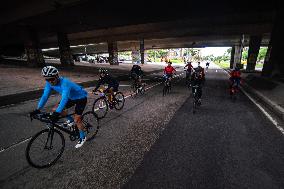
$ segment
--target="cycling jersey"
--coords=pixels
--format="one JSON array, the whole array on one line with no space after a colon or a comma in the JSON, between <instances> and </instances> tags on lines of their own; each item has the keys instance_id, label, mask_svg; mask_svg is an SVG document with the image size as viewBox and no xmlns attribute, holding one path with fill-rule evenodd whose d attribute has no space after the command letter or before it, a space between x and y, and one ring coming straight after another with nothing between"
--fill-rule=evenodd
<instances>
[{"instance_id":1,"label":"cycling jersey","mask_svg":"<svg viewBox=\"0 0 284 189\"><path fill-rule=\"evenodd\" d=\"M116 80L112 77L109 75L105 75L104 77L100 77L100 78L97 84L95 89L93 90L96 91L100 86L101 85L102 85L106 83L107 85L108 83L108 89L112 87L116 89L118 89L119 84L117 80Z\"/></svg>"},{"instance_id":2,"label":"cycling jersey","mask_svg":"<svg viewBox=\"0 0 284 189\"><path fill-rule=\"evenodd\" d=\"M231 78L240 78L241 76L241 72L239 71L233 70L230 74Z\"/></svg>"},{"instance_id":3,"label":"cycling jersey","mask_svg":"<svg viewBox=\"0 0 284 189\"><path fill-rule=\"evenodd\" d=\"M38 104L38 109L41 109L46 103L52 90L54 90L61 94L61 100L59 105L57 109L56 108L56 112L61 113L65 107L69 99L71 100L75 100L79 99L86 98L88 93L80 86L77 84L71 81L66 78L61 77L60 76L59 81L56 85L53 86L48 82L47 81L44 90L44 92Z\"/></svg>"},{"instance_id":4,"label":"cycling jersey","mask_svg":"<svg viewBox=\"0 0 284 189\"><path fill-rule=\"evenodd\" d=\"M188 64L184 67L187 67L187 71L190 72L191 72L191 71L193 68L192 64Z\"/></svg>"},{"instance_id":5,"label":"cycling jersey","mask_svg":"<svg viewBox=\"0 0 284 189\"><path fill-rule=\"evenodd\" d=\"M174 71L177 71L171 66L167 66L166 68L165 66L164 72L167 74L173 74Z\"/></svg>"},{"instance_id":6,"label":"cycling jersey","mask_svg":"<svg viewBox=\"0 0 284 189\"><path fill-rule=\"evenodd\" d=\"M131 70L131 74L135 73L136 74L139 76L143 75L143 72L140 66L138 65L133 65L132 69Z\"/></svg>"}]
</instances>

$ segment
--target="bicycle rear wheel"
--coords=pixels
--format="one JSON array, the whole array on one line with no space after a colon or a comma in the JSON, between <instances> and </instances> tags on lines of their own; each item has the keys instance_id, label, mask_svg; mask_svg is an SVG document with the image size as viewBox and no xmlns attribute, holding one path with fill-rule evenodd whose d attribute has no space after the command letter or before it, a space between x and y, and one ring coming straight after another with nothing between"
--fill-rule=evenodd
<instances>
[{"instance_id":1,"label":"bicycle rear wheel","mask_svg":"<svg viewBox=\"0 0 284 189\"><path fill-rule=\"evenodd\" d=\"M82 116L82 123L86 130L87 134L87 141L89 141L93 139L95 137L99 130L99 120L96 114L97 113L91 112L93 111L89 111L85 113Z\"/></svg>"},{"instance_id":2,"label":"bicycle rear wheel","mask_svg":"<svg viewBox=\"0 0 284 189\"><path fill-rule=\"evenodd\" d=\"M65 146L65 140L63 134L59 131L55 129L44 129L32 137L32 139L30 140L26 149L26 158L29 164L34 167L37 168L45 168L50 166L54 164L61 156L64 150Z\"/></svg>"},{"instance_id":3,"label":"bicycle rear wheel","mask_svg":"<svg viewBox=\"0 0 284 189\"><path fill-rule=\"evenodd\" d=\"M120 110L124 107L125 99L125 98L122 92L117 92L114 96L114 106L116 110Z\"/></svg>"},{"instance_id":4,"label":"bicycle rear wheel","mask_svg":"<svg viewBox=\"0 0 284 189\"><path fill-rule=\"evenodd\" d=\"M94 101L92 111L96 114L98 119L101 119L105 117L108 111L108 104L107 100L103 97L101 97L99 98Z\"/></svg>"}]
</instances>

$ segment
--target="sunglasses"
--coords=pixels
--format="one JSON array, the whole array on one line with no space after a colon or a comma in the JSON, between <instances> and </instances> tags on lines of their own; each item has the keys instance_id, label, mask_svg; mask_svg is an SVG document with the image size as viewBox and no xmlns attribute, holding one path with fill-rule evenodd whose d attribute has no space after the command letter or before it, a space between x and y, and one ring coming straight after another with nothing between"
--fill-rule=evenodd
<instances>
[{"instance_id":1,"label":"sunglasses","mask_svg":"<svg viewBox=\"0 0 284 189\"><path fill-rule=\"evenodd\" d=\"M53 82L57 79L55 78L47 78L49 79L44 79L49 82Z\"/></svg>"}]
</instances>

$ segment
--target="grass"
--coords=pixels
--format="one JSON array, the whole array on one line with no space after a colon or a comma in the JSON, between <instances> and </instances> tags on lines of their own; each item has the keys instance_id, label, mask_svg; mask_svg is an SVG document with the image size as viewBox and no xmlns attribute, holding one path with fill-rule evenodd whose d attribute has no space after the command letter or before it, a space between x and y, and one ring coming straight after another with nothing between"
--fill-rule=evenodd
<instances>
[{"instance_id":1,"label":"grass","mask_svg":"<svg viewBox=\"0 0 284 189\"><path fill-rule=\"evenodd\" d=\"M221 68L226 69L230 67L230 62L225 62L221 61L223 62L213 62L216 64L221 67ZM263 68L263 64L256 64L256 68Z\"/></svg>"},{"instance_id":2,"label":"grass","mask_svg":"<svg viewBox=\"0 0 284 189\"><path fill-rule=\"evenodd\" d=\"M223 62L213 62L216 64L221 67L221 68L226 69L230 67L230 62L226 62L222 61Z\"/></svg>"},{"instance_id":3,"label":"grass","mask_svg":"<svg viewBox=\"0 0 284 189\"><path fill-rule=\"evenodd\" d=\"M263 68L263 64L256 64L256 68Z\"/></svg>"}]
</instances>

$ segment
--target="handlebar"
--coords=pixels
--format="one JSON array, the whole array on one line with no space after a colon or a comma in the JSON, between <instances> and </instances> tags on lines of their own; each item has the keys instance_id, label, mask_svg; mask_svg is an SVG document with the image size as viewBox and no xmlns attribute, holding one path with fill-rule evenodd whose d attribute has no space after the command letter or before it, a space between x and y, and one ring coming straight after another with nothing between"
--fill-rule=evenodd
<instances>
[{"instance_id":1,"label":"handlebar","mask_svg":"<svg viewBox=\"0 0 284 189\"><path fill-rule=\"evenodd\" d=\"M53 123L50 118L51 117L51 113L43 112L40 113L33 116L30 116L31 121L33 121L33 119L35 119L45 123ZM60 119L67 117L69 115L74 115L74 113L70 114L67 115L62 117L61 115L59 118Z\"/></svg>"},{"instance_id":2,"label":"handlebar","mask_svg":"<svg viewBox=\"0 0 284 189\"><path fill-rule=\"evenodd\" d=\"M33 116L30 116L31 121L34 119L36 119L42 122L47 123L52 123L52 121L50 119L51 114L49 113L44 112L37 114Z\"/></svg>"}]
</instances>

